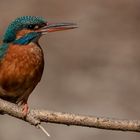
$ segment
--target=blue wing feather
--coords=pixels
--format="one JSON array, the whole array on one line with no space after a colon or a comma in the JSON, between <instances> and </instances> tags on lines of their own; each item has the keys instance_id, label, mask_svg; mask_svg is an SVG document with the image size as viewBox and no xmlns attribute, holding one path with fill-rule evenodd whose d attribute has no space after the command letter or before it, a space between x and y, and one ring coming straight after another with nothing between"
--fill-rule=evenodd
<instances>
[{"instance_id":1,"label":"blue wing feather","mask_svg":"<svg viewBox=\"0 0 140 140\"><path fill-rule=\"evenodd\" d=\"M9 46L9 45L5 43L1 45L0 48L0 58L1 60L4 56Z\"/></svg>"}]
</instances>

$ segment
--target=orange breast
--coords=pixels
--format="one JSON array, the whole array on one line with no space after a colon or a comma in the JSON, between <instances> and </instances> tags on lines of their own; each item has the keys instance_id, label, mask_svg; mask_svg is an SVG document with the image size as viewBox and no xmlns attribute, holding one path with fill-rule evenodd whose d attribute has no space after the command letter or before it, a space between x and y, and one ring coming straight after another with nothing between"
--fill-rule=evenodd
<instances>
[{"instance_id":1,"label":"orange breast","mask_svg":"<svg viewBox=\"0 0 140 140\"><path fill-rule=\"evenodd\" d=\"M42 49L40 47L33 43L28 44L30 45L23 46L13 45L11 44L8 49L5 55L0 64L0 94L5 94L9 96L19 97L23 95L31 86L32 88L32 90L30 92L32 91L40 80L43 72L44 65L44 61Z\"/></svg>"}]
</instances>

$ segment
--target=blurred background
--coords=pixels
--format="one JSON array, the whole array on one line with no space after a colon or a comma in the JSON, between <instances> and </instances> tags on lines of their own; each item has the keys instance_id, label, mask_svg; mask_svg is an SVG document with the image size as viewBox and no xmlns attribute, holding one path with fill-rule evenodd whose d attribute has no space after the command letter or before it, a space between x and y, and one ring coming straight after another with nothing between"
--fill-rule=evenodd
<instances>
[{"instance_id":1,"label":"blurred background","mask_svg":"<svg viewBox=\"0 0 140 140\"><path fill-rule=\"evenodd\" d=\"M123 119L140 119L140 48L140 0L79 0L30 0L21 1L17 0L12 1L8 0L0 0L0 35L2 35L10 22L17 17L25 15L34 15L46 17L51 22L59 22L64 21L77 23L79 27L78 29L63 32L51 33L41 38L40 43L43 48L45 56L45 68L42 80L31 95L29 99L30 108L36 108L75 113L90 115L105 116ZM122 140L139 140L140 134L129 132L121 132L102 130L91 128L86 128L53 124L43 124L43 125L51 135L51 140L113 140ZM39 130L29 124L14 118L5 115L0 117L0 140L44 140L49 139Z\"/></svg>"}]
</instances>

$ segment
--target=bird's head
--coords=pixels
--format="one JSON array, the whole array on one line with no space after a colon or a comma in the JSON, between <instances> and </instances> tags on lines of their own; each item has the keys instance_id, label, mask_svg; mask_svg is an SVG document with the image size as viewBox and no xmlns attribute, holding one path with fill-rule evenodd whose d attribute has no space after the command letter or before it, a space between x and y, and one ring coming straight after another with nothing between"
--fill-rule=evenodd
<instances>
[{"instance_id":1,"label":"bird's head","mask_svg":"<svg viewBox=\"0 0 140 140\"><path fill-rule=\"evenodd\" d=\"M15 43L23 45L23 44L27 44L33 41L35 42L39 41L38 40L41 36L42 35L48 32L51 32L65 30L72 29L76 28L76 25L73 23L48 23L44 18L35 16L23 16L14 20L8 27L4 35L3 42L4 43Z\"/></svg>"}]
</instances>

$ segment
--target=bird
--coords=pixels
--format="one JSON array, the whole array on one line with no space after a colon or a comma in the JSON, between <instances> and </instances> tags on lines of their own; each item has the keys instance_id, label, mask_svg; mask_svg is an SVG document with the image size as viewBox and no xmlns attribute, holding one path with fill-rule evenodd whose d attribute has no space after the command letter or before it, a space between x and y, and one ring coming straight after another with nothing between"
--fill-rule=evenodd
<instances>
[{"instance_id":1,"label":"bird","mask_svg":"<svg viewBox=\"0 0 140 140\"><path fill-rule=\"evenodd\" d=\"M2 43L0 46L0 98L16 104L20 106L21 106L22 110L23 116L27 116L29 109L27 101L28 101L29 96L35 88L40 81L43 73L44 67L44 56L42 48L39 43L39 40L41 36L51 32L66 30L77 28L77 25L74 23L65 22L59 23L51 23L49 22L44 18L40 16L20 16L22 17L18 17L10 23L5 32L3 36Z\"/></svg>"}]
</instances>

